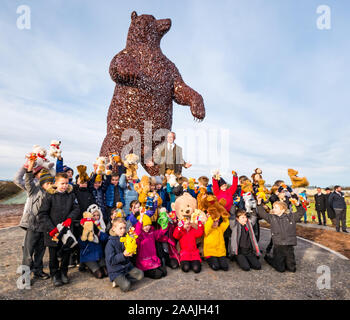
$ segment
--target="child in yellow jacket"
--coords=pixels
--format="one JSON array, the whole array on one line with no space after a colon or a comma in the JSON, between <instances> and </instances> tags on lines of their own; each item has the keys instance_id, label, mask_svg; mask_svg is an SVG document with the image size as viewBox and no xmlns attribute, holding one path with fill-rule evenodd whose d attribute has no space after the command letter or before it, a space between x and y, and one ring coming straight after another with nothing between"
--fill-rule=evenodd
<instances>
[{"instance_id":1,"label":"child in yellow jacket","mask_svg":"<svg viewBox=\"0 0 350 320\"><path fill-rule=\"evenodd\" d=\"M205 225L204 244L204 256L210 268L216 271L220 269L227 271L229 267L226 256L226 250L224 238L224 234L225 230L229 227L229 221L228 217L223 218L222 222L220 223L221 218L215 219L214 221L210 215Z\"/></svg>"}]
</instances>

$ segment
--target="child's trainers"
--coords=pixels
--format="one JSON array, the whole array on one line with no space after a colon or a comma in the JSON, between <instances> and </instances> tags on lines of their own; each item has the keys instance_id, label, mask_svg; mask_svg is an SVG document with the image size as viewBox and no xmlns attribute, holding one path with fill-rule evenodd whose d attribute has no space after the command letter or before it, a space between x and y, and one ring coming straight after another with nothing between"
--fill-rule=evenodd
<instances>
[{"instance_id":1,"label":"child's trainers","mask_svg":"<svg viewBox=\"0 0 350 320\"><path fill-rule=\"evenodd\" d=\"M114 288L117 287L117 284L114 280L112 283L112 287Z\"/></svg>"}]
</instances>

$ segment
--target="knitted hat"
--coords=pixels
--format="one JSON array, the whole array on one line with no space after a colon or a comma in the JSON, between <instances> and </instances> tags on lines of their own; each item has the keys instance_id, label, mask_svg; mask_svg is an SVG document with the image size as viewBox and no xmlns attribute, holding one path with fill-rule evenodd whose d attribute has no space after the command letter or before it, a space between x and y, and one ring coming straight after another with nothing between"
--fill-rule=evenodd
<instances>
[{"instance_id":1,"label":"knitted hat","mask_svg":"<svg viewBox=\"0 0 350 320\"><path fill-rule=\"evenodd\" d=\"M52 184L54 180L54 176L53 178L48 171L43 169L40 174L40 176L39 180L40 186L42 186L47 182L51 182Z\"/></svg>"},{"instance_id":2,"label":"knitted hat","mask_svg":"<svg viewBox=\"0 0 350 320\"><path fill-rule=\"evenodd\" d=\"M159 176L155 176L156 184L162 184L163 183L163 179Z\"/></svg>"},{"instance_id":3,"label":"knitted hat","mask_svg":"<svg viewBox=\"0 0 350 320\"><path fill-rule=\"evenodd\" d=\"M65 172L65 173L70 170L71 170L73 174L74 172L75 171L71 168L65 165L63 167L63 172Z\"/></svg>"},{"instance_id":4,"label":"knitted hat","mask_svg":"<svg viewBox=\"0 0 350 320\"><path fill-rule=\"evenodd\" d=\"M221 177L219 181L218 182L219 187L220 187L225 184L227 184L225 180Z\"/></svg>"},{"instance_id":5,"label":"knitted hat","mask_svg":"<svg viewBox=\"0 0 350 320\"><path fill-rule=\"evenodd\" d=\"M143 227L145 226L152 225L152 223L151 219L148 215L144 214L143 216L142 223ZM140 217L139 215L137 219L138 219L139 221Z\"/></svg>"}]
</instances>

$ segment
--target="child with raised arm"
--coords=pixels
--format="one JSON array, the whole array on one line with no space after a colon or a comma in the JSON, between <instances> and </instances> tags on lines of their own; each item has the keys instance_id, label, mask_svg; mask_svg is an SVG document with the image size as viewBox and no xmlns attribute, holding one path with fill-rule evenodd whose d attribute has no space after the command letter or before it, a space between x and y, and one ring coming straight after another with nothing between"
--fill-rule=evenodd
<instances>
[{"instance_id":1,"label":"child with raised arm","mask_svg":"<svg viewBox=\"0 0 350 320\"><path fill-rule=\"evenodd\" d=\"M47 171L41 170L39 178L39 186L34 181L34 174L33 172L34 160L29 160L28 167L25 173L25 185L24 185L29 200L27 210L28 208L28 226L25 237L23 251L23 256L22 265L28 266L34 274L34 278L44 279L48 279L50 276L43 271L43 259L45 251L43 227L40 223L38 215L40 207L46 194L54 179Z\"/></svg>"},{"instance_id":2,"label":"child with raised arm","mask_svg":"<svg viewBox=\"0 0 350 320\"><path fill-rule=\"evenodd\" d=\"M104 221L106 225L107 225L109 221L109 217L107 213L105 199L105 194L107 190L108 186L107 179L103 179L102 175L96 173L97 169L97 165L95 163L94 166L94 172L91 178L88 183L88 187L90 191L94 197L94 203L97 204L102 212Z\"/></svg>"},{"instance_id":3,"label":"child with raised arm","mask_svg":"<svg viewBox=\"0 0 350 320\"><path fill-rule=\"evenodd\" d=\"M204 226L204 256L210 268L216 271L220 269L227 271L229 267L228 262L226 256L226 249L225 245L224 234L225 230L229 227L229 221L228 217L219 218L214 220L210 215ZM220 223L221 219L223 221Z\"/></svg>"},{"instance_id":4,"label":"child with raised arm","mask_svg":"<svg viewBox=\"0 0 350 320\"><path fill-rule=\"evenodd\" d=\"M125 248L124 243L120 241L120 238L125 236L126 230L126 223L124 219L120 218L117 218L112 221L112 227L110 231L110 236L105 249L105 256L107 269L109 277L113 287L119 286L122 291L125 292L129 290L131 286L131 282L128 278L129 275L137 280L141 280L144 276L143 271L137 268L131 263L130 258L132 255L132 253L127 252Z\"/></svg>"},{"instance_id":5,"label":"child with raised arm","mask_svg":"<svg viewBox=\"0 0 350 320\"><path fill-rule=\"evenodd\" d=\"M138 200L139 196L137 192L134 187L134 184L138 182L139 181L133 180L131 176L126 176L125 172L120 177L119 181L119 185L122 190L123 191L125 204L123 208L127 217L129 216L130 212L130 203L134 200Z\"/></svg>"},{"instance_id":6,"label":"child with raised arm","mask_svg":"<svg viewBox=\"0 0 350 320\"><path fill-rule=\"evenodd\" d=\"M232 185L228 188L228 186L226 182L222 177L218 180L213 177L212 180L213 186L213 190L214 194L218 199L219 200L223 197L226 201L225 209L229 212L233 204L233 196L236 191L238 183L238 179L237 174L233 171Z\"/></svg>"},{"instance_id":7,"label":"child with raised arm","mask_svg":"<svg viewBox=\"0 0 350 320\"><path fill-rule=\"evenodd\" d=\"M175 239L179 240L180 248L180 264L182 271L187 272L191 269L196 273L199 273L201 270L201 260L199 251L196 244L196 239L201 237L204 232L204 227L202 223L198 221L198 227L197 229L193 227L188 219L184 221L180 221L174 231L173 236Z\"/></svg>"},{"instance_id":8,"label":"child with raised arm","mask_svg":"<svg viewBox=\"0 0 350 320\"><path fill-rule=\"evenodd\" d=\"M296 201L297 212L293 212L289 210L286 203L282 201L278 201L274 202L272 210L268 213L263 206L261 197L256 198L258 201L257 212L260 217L268 222L271 226L271 231L274 248L272 257L266 254L264 258L273 268L280 272L287 270L291 272L296 272L296 265L294 253L294 248L297 244L296 231L296 223L303 216L305 211L299 200L297 195L293 194L292 196Z\"/></svg>"}]
</instances>

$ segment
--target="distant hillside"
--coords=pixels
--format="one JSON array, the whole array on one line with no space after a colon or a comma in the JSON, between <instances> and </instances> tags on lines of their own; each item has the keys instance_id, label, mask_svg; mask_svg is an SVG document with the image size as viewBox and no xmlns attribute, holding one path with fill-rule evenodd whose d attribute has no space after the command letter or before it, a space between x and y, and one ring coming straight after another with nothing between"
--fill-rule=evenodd
<instances>
[{"instance_id":1,"label":"distant hillside","mask_svg":"<svg viewBox=\"0 0 350 320\"><path fill-rule=\"evenodd\" d=\"M11 181L0 181L0 200L4 200L12 197L18 194L23 190L17 186Z\"/></svg>"}]
</instances>

